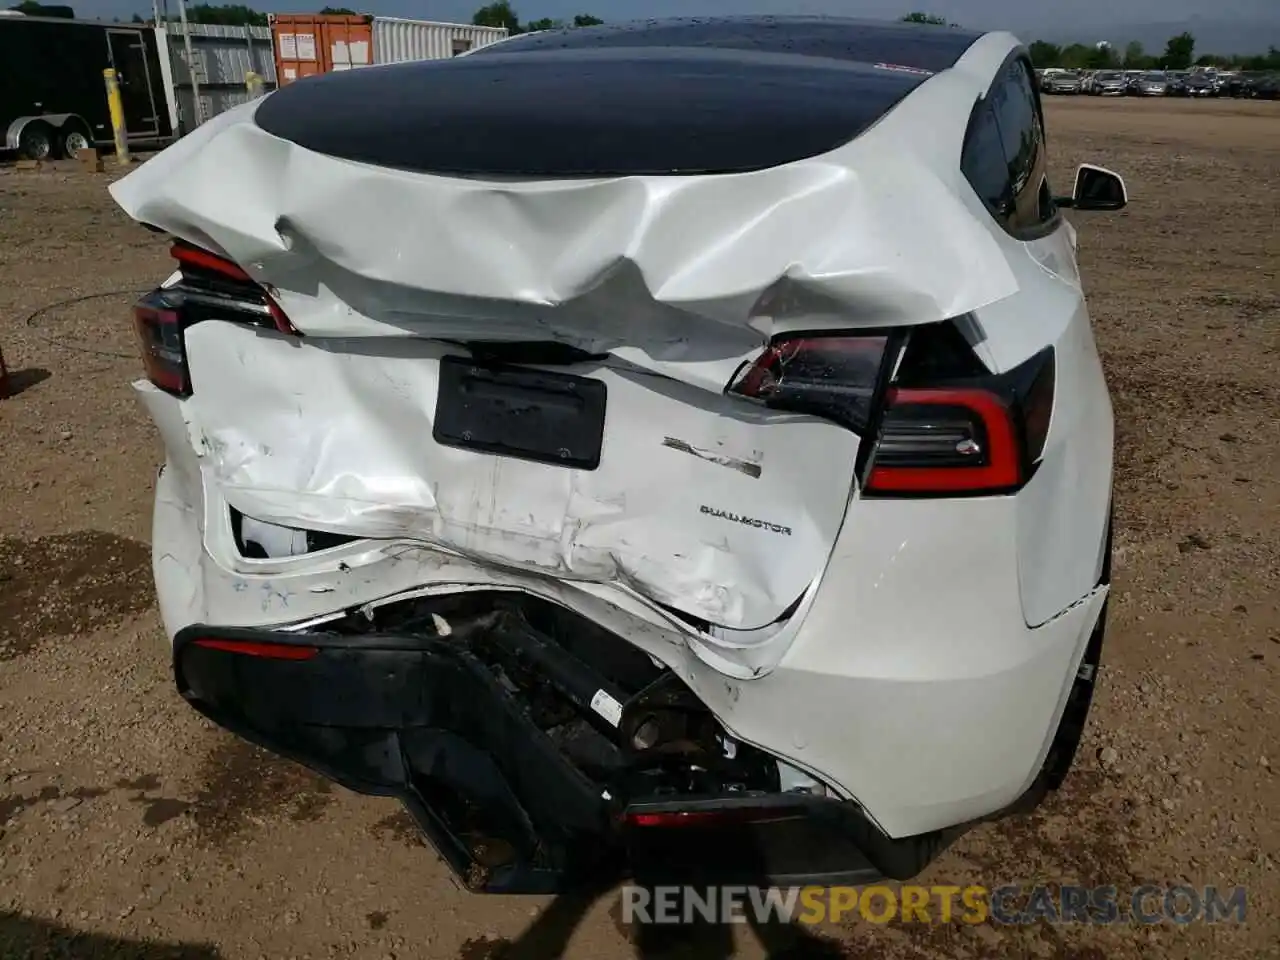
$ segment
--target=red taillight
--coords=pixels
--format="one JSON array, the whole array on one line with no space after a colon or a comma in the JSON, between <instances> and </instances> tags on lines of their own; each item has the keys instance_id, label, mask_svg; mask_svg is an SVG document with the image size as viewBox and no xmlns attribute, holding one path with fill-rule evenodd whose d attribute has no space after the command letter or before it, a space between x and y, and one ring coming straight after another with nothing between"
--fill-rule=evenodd
<instances>
[{"instance_id":1,"label":"red taillight","mask_svg":"<svg viewBox=\"0 0 1280 960\"><path fill-rule=\"evenodd\" d=\"M1052 350L1045 350L1005 375L969 378L964 384L899 386L887 391L878 444L863 492L868 495L965 496L992 495L1015 492L1026 483L1042 453L1050 425L1055 390L1055 364Z\"/></svg>"},{"instance_id":2,"label":"red taillight","mask_svg":"<svg viewBox=\"0 0 1280 960\"><path fill-rule=\"evenodd\" d=\"M1014 490L1023 483L1022 455L1010 409L998 396L981 389L903 388L889 390L880 441L864 491L874 493L922 493L968 495Z\"/></svg>"},{"instance_id":3,"label":"red taillight","mask_svg":"<svg viewBox=\"0 0 1280 960\"><path fill-rule=\"evenodd\" d=\"M192 641L195 646L257 658L294 661L302 661L314 658L319 652L318 648L310 646L262 641L235 640L222 638L198 638Z\"/></svg>"},{"instance_id":4,"label":"red taillight","mask_svg":"<svg viewBox=\"0 0 1280 960\"><path fill-rule=\"evenodd\" d=\"M753 400L775 409L824 417L860 433L867 427L883 368L888 337L884 335L804 335L776 340L753 362L743 367L726 388L729 394Z\"/></svg>"},{"instance_id":5,"label":"red taillight","mask_svg":"<svg viewBox=\"0 0 1280 960\"><path fill-rule=\"evenodd\" d=\"M767 807L728 807L711 810L671 810L646 812L629 811L624 814L624 821L627 826L641 828L666 828L722 826L770 822L791 819L803 812L791 807Z\"/></svg>"},{"instance_id":6,"label":"red taillight","mask_svg":"<svg viewBox=\"0 0 1280 960\"><path fill-rule=\"evenodd\" d=\"M134 306L134 324L146 376L155 386L180 396L188 396L191 391L185 355L185 348L180 314L159 299L151 300L146 299Z\"/></svg>"},{"instance_id":7,"label":"red taillight","mask_svg":"<svg viewBox=\"0 0 1280 960\"><path fill-rule=\"evenodd\" d=\"M181 267L189 267L221 275L229 279L252 283L250 276L234 262L189 244L176 241L171 245L171 254Z\"/></svg>"},{"instance_id":8,"label":"red taillight","mask_svg":"<svg viewBox=\"0 0 1280 960\"><path fill-rule=\"evenodd\" d=\"M175 241L171 247L171 254L181 267L210 274L250 287L255 295L264 299L277 330L290 335L300 334L274 299L237 264L227 259L181 241Z\"/></svg>"}]
</instances>

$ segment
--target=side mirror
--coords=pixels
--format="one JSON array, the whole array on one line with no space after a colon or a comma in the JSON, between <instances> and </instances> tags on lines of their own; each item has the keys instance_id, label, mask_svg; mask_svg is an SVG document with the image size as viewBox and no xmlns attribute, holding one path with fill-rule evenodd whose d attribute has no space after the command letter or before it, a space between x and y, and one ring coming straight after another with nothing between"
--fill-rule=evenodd
<instances>
[{"instance_id":1,"label":"side mirror","mask_svg":"<svg viewBox=\"0 0 1280 960\"><path fill-rule=\"evenodd\" d=\"M1056 206L1081 210L1112 211L1124 208L1127 204L1127 192L1123 179L1117 174L1104 168L1089 164L1081 164L1077 171L1073 195L1068 198L1055 198Z\"/></svg>"}]
</instances>

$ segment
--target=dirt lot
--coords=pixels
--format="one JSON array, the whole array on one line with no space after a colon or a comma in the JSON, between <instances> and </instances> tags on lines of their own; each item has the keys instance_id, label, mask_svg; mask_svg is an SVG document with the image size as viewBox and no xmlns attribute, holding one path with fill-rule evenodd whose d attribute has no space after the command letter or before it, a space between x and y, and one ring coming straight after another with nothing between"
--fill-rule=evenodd
<instances>
[{"instance_id":1,"label":"dirt lot","mask_svg":"<svg viewBox=\"0 0 1280 960\"><path fill-rule=\"evenodd\" d=\"M170 270L162 241L125 221L104 192L108 177L71 170L0 173L0 344L21 393L0 403L0 957L461 957L550 956L631 957L639 950L616 921L616 893L592 903L470 896L458 889L391 802L357 797L217 732L177 700L148 576L150 493L161 450L127 386L139 370L126 313L131 298ZM1145 882L1248 887L1246 925L1075 927L869 926L861 921L822 931L852 957L1280 957L1280 703L1280 103L1101 101L1071 98L1048 104L1056 186L1064 192L1076 162L1098 161L1127 175L1133 206L1122 214L1079 216L1083 268L1119 418L1118 527L1112 626L1100 691L1082 760L1064 790L1037 814L974 830L929 870L924 882L956 884L1042 881L1131 886ZM703 941L677 948L684 956L723 956L723 948ZM741 955L761 955L755 937L739 934Z\"/></svg>"}]
</instances>

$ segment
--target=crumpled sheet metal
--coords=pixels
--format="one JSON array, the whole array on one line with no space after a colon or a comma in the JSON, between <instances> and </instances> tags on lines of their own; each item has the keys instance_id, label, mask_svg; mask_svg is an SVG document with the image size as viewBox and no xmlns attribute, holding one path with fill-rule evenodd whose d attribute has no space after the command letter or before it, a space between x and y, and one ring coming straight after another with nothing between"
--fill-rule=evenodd
<instances>
[{"instance_id":1,"label":"crumpled sheet metal","mask_svg":"<svg viewBox=\"0 0 1280 960\"><path fill-rule=\"evenodd\" d=\"M441 356L451 348L423 340L381 340L375 350L347 351L340 342L293 339L211 319L187 329L193 395L182 406L193 448L227 502L247 516L276 524L378 539L415 538L486 562L550 576L627 585L646 596L728 629L757 629L774 621L820 575L843 520L858 444L855 435L823 420L750 413L734 415L728 398L713 398L710 406L688 417L689 396L703 392L661 377L602 367L591 372L609 389L610 410L600 467L590 472L443 447L431 439ZM769 523L773 528L705 512L704 505ZM764 462L761 474L746 468Z\"/></svg>"},{"instance_id":2,"label":"crumpled sheet metal","mask_svg":"<svg viewBox=\"0 0 1280 960\"><path fill-rule=\"evenodd\" d=\"M501 183L387 170L321 156L267 134L253 124L253 102L207 123L111 187L114 198L134 218L231 257L270 290L305 337L301 341L209 320L186 333L195 393L183 408L202 466L232 506L258 520L361 537L419 539L475 559L557 577L619 584L757 643L821 573L840 530L852 485L858 437L831 422L751 412L721 395L734 370L776 332L924 323L966 313L1017 291L998 229L974 213L972 191L961 189L958 158L938 155L939 123L963 124L965 92L927 84L860 139L824 156L749 174ZM593 375L609 382L609 410L601 469L576 471L441 448L430 440L442 339L563 340L613 357ZM755 478L726 465L731 460L759 466ZM903 112L916 102L931 124Z\"/></svg>"},{"instance_id":3,"label":"crumpled sheet metal","mask_svg":"<svg viewBox=\"0 0 1280 960\"><path fill-rule=\"evenodd\" d=\"M1015 293L1016 285L991 225L974 215L955 158L938 149L938 130L920 130L932 115L926 84L879 125L829 154L766 170L732 175L498 182L384 169L316 154L266 133L252 122L258 101L219 115L112 186L113 197L133 218L230 255L274 291L294 323L306 333L344 336L412 334L558 338L608 347L643 347L651 356L684 359L742 352L742 344L785 330L923 323L960 315Z\"/></svg>"}]
</instances>

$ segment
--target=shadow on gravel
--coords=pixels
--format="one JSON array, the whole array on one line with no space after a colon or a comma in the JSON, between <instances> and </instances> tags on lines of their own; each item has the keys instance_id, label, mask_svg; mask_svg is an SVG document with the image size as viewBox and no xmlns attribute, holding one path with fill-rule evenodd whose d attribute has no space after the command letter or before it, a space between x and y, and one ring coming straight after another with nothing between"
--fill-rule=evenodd
<instances>
[{"instance_id":1,"label":"shadow on gravel","mask_svg":"<svg viewBox=\"0 0 1280 960\"><path fill-rule=\"evenodd\" d=\"M79 931L43 919L0 911L0 958L41 958L45 960L76 960L80 958L128 958L132 960L219 960L221 954L210 945L181 944L124 939Z\"/></svg>"},{"instance_id":2,"label":"shadow on gravel","mask_svg":"<svg viewBox=\"0 0 1280 960\"><path fill-rule=\"evenodd\" d=\"M84 531L23 541L18 538L0 538L0 662L21 655L50 637L82 634L152 608L155 602L150 571L150 548L145 544L98 531Z\"/></svg>"},{"instance_id":3,"label":"shadow on gravel","mask_svg":"<svg viewBox=\"0 0 1280 960\"><path fill-rule=\"evenodd\" d=\"M274 755L222 731L212 733L218 740L204 759L200 776L202 785L192 800L161 795L162 783L157 775L118 781L115 787L132 792L131 801L143 807L143 823L152 829L181 816L191 817L202 841L217 847L244 831L272 819L306 822L321 818L324 808L334 799L332 782L300 765Z\"/></svg>"},{"instance_id":4,"label":"shadow on gravel","mask_svg":"<svg viewBox=\"0 0 1280 960\"><path fill-rule=\"evenodd\" d=\"M0 825L5 824L10 818L21 814L28 809L47 804L53 804L55 809L64 808L69 811L84 801L93 799L105 795L108 791L104 789L78 787L65 792L57 786L45 786L33 795L20 794L0 795ZM6 954L0 953L0 958L6 958Z\"/></svg>"},{"instance_id":5,"label":"shadow on gravel","mask_svg":"<svg viewBox=\"0 0 1280 960\"><path fill-rule=\"evenodd\" d=\"M550 960L572 955L570 940L595 903L608 894L608 889L560 896L516 940L479 938L465 942L457 960ZM632 945L638 960L728 960L735 956L734 927L740 924L697 922L677 925L627 924L622 920L620 900L610 910L616 928ZM793 924L756 922L747 911L749 926L771 960L836 960L850 956L836 942L816 936Z\"/></svg>"},{"instance_id":6,"label":"shadow on gravel","mask_svg":"<svg viewBox=\"0 0 1280 960\"><path fill-rule=\"evenodd\" d=\"M218 731L219 742L203 761L201 776L203 783L192 810L197 828L205 839L216 844L227 840L248 826L269 816L296 822L316 821L334 798L332 783L322 776L292 761L278 757L232 735Z\"/></svg>"},{"instance_id":7,"label":"shadow on gravel","mask_svg":"<svg viewBox=\"0 0 1280 960\"><path fill-rule=\"evenodd\" d=\"M595 889L561 895L517 939L479 938L465 942L457 960L551 960L572 955L571 938L596 903L617 889L613 884ZM741 923L716 923L700 920L690 923L663 925L625 921L620 896L609 910L616 930L632 945L637 960L729 960L737 954L734 931ZM850 956L837 942L812 934L800 926L783 922L760 922L747 909L744 920L771 960L836 960Z\"/></svg>"},{"instance_id":8,"label":"shadow on gravel","mask_svg":"<svg viewBox=\"0 0 1280 960\"><path fill-rule=\"evenodd\" d=\"M50 378L52 374L49 370L41 368L26 368L11 372L7 376L8 392L7 398L3 393L0 393L0 399L15 397L31 387L39 384Z\"/></svg>"},{"instance_id":9,"label":"shadow on gravel","mask_svg":"<svg viewBox=\"0 0 1280 960\"><path fill-rule=\"evenodd\" d=\"M1073 774L1061 791L1030 812L1001 818L982 836L960 846L954 862L987 884L1046 882L1070 882L1092 886L1112 884L1123 888L1141 882L1130 864L1128 834L1134 827L1133 811L1121 800L1107 794L1103 776L1084 769ZM979 960L1042 956L1062 960L1106 960L1107 955L1099 946L1082 941L1078 928L1047 925L999 926L990 921L978 927L959 921L919 924L894 921L882 926L844 928L836 940L820 937L797 925L753 922L747 910L749 926L771 960L837 959L880 960L907 955L923 958L963 957ZM548 960L574 954L570 940L593 906L610 892L606 889L557 898L518 939L478 938L465 942L457 960ZM609 910L615 926L640 960L727 960L735 954L733 925L701 923L663 926L623 923L620 897ZM1080 823L1109 823L1113 830L1081 830ZM398 834L407 820L384 822L382 829ZM1015 898L1010 904L1020 910L1026 902Z\"/></svg>"}]
</instances>

